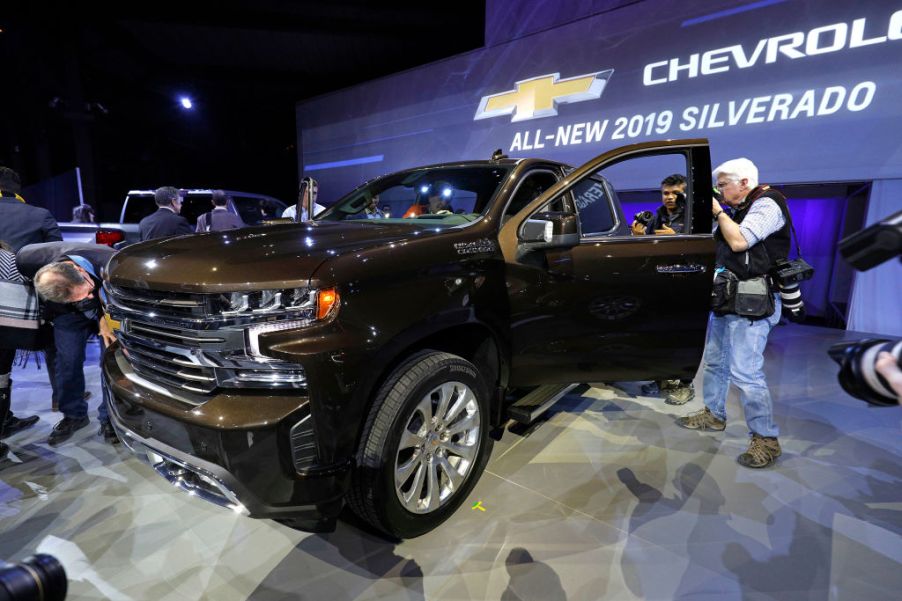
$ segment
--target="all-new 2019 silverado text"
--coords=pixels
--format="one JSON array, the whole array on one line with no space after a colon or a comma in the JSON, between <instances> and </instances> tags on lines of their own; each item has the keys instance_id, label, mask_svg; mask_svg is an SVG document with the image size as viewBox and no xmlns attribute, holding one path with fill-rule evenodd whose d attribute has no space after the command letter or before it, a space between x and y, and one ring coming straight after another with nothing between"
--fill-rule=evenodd
<instances>
[{"instance_id":1,"label":"all-new 2019 silverado text","mask_svg":"<svg viewBox=\"0 0 902 601\"><path fill-rule=\"evenodd\" d=\"M547 160L495 158L417 168L377 178L352 191L314 221L181 237L131 246L111 258L105 282L112 316L123 323L118 339L102 360L114 425L124 442L179 488L251 516L277 519L304 528L329 528L345 503L373 526L394 537L414 537L435 528L465 500L489 459L494 432L512 418L527 422L578 382L693 377L701 357L711 288L714 246L711 234L711 165L706 139L639 144L607 152L576 169ZM687 234L666 236L631 236L617 196L658 198L660 180L675 171L687 175ZM379 218L364 209L384 203L415 204L439 192L442 209L410 218Z\"/></svg>"}]
</instances>

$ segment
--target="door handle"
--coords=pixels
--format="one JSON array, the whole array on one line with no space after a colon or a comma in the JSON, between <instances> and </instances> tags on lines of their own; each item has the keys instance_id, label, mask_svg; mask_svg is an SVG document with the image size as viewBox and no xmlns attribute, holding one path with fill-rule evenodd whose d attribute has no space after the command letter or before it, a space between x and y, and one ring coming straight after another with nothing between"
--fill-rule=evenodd
<instances>
[{"instance_id":1,"label":"door handle","mask_svg":"<svg viewBox=\"0 0 902 601\"><path fill-rule=\"evenodd\" d=\"M670 265L657 265L655 270L659 273L670 274L697 273L704 273L706 270L705 266L698 264L674 264Z\"/></svg>"}]
</instances>

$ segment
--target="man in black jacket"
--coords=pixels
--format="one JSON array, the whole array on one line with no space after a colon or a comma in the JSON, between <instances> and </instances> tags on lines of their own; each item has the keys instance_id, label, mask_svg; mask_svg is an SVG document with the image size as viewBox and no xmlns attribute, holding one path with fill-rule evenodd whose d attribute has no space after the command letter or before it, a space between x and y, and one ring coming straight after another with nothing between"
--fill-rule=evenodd
<instances>
[{"instance_id":1,"label":"man in black jacket","mask_svg":"<svg viewBox=\"0 0 902 601\"><path fill-rule=\"evenodd\" d=\"M48 369L55 399L64 417L54 428L48 440L50 446L56 446L67 440L78 430L88 425L84 372L85 345L90 334L99 333L105 348L115 340L105 316L102 300L101 271L115 251L105 245L57 242L26 246L17 255L18 270L27 277L33 276L36 291L45 301L46 317L53 322L55 352L48 353ZM101 426L100 433L107 442L114 443L118 440L110 424L106 399L104 393L98 412Z\"/></svg>"},{"instance_id":2,"label":"man in black jacket","mask_svg":"<svg viewBox=\"0 0 902 601\"><path fill-rule=\"evenodd\" d=\"M50 212L46 209L26 204L20 195L21 183L19 175L13 170L4 166L0 166L0 240L8 245L13 253L25 245L44 242L61 241L62 237L58 224ZM0 396L5 407L9 408L12 384L10 377L16 350L12 348L0 348ZM3 436L9 436L34 425L39 419L37 415L20 418L4 410L0 415L0 430Z\"/></svg>"},{"instance_id":3,"label":"man in black jacket","mask_svg":"<svg viewBox=\"0 0 902 601\"><path fill-rule=\"evenodd\" d=\"M193 233L193 229L187 220L179 215L182 204L182 197L178 189L170 186L165 186L155 190L155 202L158 207L157 211L141 220L139 224L140 237L141 241L149 240Z\"/></svg>"},{"instance_id":4,"label":"man in black jacket","mask_svg":"<svg viewBox=\"0 0 902 601\"><path fill-rule=\"evenodd\" d=\"M50 212L46 209L26 204L19 194L21 190L20 178L16 172L6 167L0 166L0 239L7 243L15 252L25 245L42 242L61 241L62 237L58 224Z\"/></svg>"}]
</instances>

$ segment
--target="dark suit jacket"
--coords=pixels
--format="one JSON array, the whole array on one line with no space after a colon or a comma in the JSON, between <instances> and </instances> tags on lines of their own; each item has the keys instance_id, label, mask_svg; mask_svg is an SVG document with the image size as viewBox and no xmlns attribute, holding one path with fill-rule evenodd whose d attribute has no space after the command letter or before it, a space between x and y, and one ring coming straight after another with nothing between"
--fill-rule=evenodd
<instances>
[{"instance_id":1,"label":"dark suit jacket","mask_svg":"<svg viewBox=\"0 0 902 601\"><path fill-rule=\"evenodd\" d=\"M0 197L0 240L9 244L15 252L26 245L44 242L61 241L62 237L58 224L50 212L46 209L29 205L20 201L13 197Z\"/></svg>"},{"instance_id":2,"label":"dark suit jacket","mask_svg":"<svg viewBox=\"0 0 902 601\"><path fill-rule=\"evenodd\" d=\"M95 268L95 273L99 276L111 257L117 252L108 246L88 243L72 242L49 242L51 243L32 244L22 248L16 255L16 261L20 273L29 279L33 279L37 271L43 266L61 259L70 255L75 255L83 257L89 261Z\"/></svg>"},{"instance_id":3,"label":"dark suit jacket","mask_svg":"<svg viewBox=\"0 0 902 601\"><path fill-rule=\"evenodd\" d=\"M195 232L188 221L183 217L166 208L161 207L154 213L141 220L139 224L140 236L141 241L187 234Z\"/></svg>"}]
</instances>

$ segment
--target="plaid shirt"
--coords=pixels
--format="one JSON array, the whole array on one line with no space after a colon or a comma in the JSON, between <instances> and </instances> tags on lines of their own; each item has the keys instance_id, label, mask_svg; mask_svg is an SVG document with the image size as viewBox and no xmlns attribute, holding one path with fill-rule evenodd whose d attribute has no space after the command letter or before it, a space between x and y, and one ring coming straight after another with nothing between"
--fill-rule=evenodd
<instances>
[{"instance_id":1,"label":"plaid shirt","mask_svg":"<svg viewBox=\"0 0 902 601\"><path fill-rule=\"evenodd\" d=\"M785 219L779 205L772 199L763 197L754 201L745 217L739 225L740 232L750 248L762 240L781 229L785 223Z\"/></svg>"},{"instance_id":2,"label":"plaid shirt","mask_svg":"<svg viewBox=\"0 0 902 601\"><path fill-rule=\"evenodd\" d=\"M0 326L33 330L38 328L39 310L39 303L33 288L25 282L24 278L18 271L15 254L0 248Z\"/></svg>"}]
</instances>

